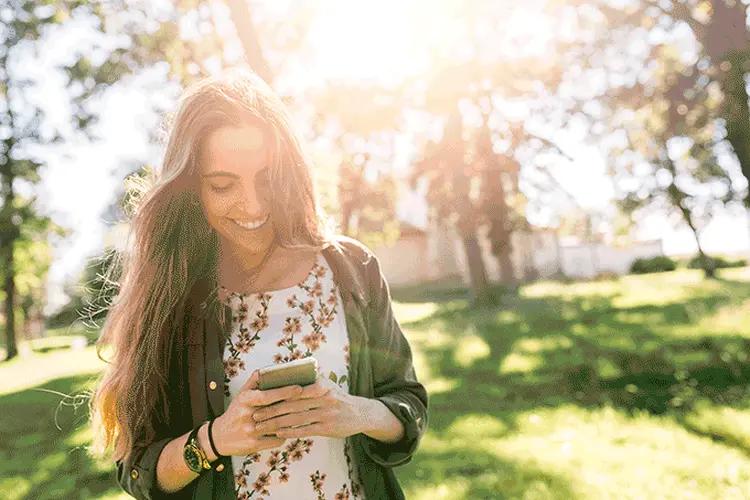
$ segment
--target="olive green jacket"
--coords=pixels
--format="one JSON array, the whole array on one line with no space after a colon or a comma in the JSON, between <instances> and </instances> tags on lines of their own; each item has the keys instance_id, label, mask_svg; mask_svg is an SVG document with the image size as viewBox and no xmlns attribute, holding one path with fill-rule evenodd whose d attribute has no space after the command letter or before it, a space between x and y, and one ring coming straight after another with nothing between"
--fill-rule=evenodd
<instances>
[{"instance_id":1,"label":"olive green jacket","mask_svg":"<svg viewBox=\"0 0 750 500\"><path fill-rule=\"evenodd\" d=\"M412 351L393 313L389 288L381 272L379 262L372 252L356 240L340 236L322 252L332 269L342 297L350 346L350 360L348 377L350 394L381 400L404 425L406 435L397 443L385 443L359 433L346 438L353 452L353 466L357 469L367 500L404 499L404 494L392 469L410 462L428 425L428 396L425 388L417 379L412 361ZM205 310L206 287L199 282L189 293L184 305L185 329L175 342L181 342L183 346L171 349L167 398L168 415L152 416L157 437L147 446L136 446L126 459L116 461L118 482L125 492L138 499L170 499L235 500L235 489L231 457L222 458L213 463L214 468L204 472L180 491L170 494L162 492L156 485L156 465L161 451L169 441L184 434L197 425L224 412L224 370L221 354L224 343L220 322L199 311ZM223 332L229 332L232 311L224 304L226 317Z\"/></svg>"}]
</instances>

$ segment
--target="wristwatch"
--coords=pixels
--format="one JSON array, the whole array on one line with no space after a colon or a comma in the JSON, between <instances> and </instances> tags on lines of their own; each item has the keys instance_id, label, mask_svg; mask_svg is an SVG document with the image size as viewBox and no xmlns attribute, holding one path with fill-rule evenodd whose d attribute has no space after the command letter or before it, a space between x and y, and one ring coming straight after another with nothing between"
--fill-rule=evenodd
<instances>
[{"instance_id":1,"label":"wristwatch","mask_svg":"<svg viewBox=\"0 0 750 500\"><path fill-rule=\"evenodd\" d=\"M197 438L199 429L204 425L205 422L194 428L191 432L183 449L184 460L191 471L199 474L204 470L212 468L205 452L201 447Z\"/></svg>"}]
</instances>

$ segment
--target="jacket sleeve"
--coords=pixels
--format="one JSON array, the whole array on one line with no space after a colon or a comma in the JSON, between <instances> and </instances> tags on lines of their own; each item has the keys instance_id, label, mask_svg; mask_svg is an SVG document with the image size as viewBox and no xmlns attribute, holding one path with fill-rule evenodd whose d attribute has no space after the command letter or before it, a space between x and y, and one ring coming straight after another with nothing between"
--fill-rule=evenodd
<instances>
[{"instance_id":1,"label":"jacket sleeve","mask_svg":"<svg viewBox=\"0 0 750 500\"><path fill-rule=\"evenodd\" d=\"M122 489L131 496L139 500L168 500L180 498L184 498L185 492L181 490L170 494L159 489L156 482L156 466L161 452L166 445L174 437L166 437L157 440L146 446L137 446L126 460L117 460L117 480Z\"/></svg>"},{"instance_id":2,"label":"jacket sleeve","mask_svg":"<svg viewBox=\"0 0 750 500\"><path fill-rule=\"evenodd\" d=\"M366 315L374 389L374 398L380 400L404 425L405 434L400 441L393 443L385 443L361 433L363 448L371 459L382 466L389 467L404 465L410 462L428 425L428 397L426 389L417 379L412 360L412 351L393 312L389 288L383 275L377 258L372 253L365 267L366 283L369 289L370 301Z\"/></svg>"}]
</instances>

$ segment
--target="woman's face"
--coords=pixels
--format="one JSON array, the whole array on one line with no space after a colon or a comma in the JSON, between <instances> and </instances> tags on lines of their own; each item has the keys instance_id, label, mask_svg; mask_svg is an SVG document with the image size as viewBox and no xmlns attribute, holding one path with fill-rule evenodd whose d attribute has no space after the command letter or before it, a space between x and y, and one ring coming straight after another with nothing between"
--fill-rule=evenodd
<instances>
[{"instance_id":1,"label":"woman's face","mask_svg":"<svg viewBox=\"0 0 750 500\"><path fill-rule=\"evenodd\" d=\"M268 176L269 147L263 130L255 125L250 124L237 128L232 126L222 127L214 131L206 138L201 152L200 171L200 189L203 208L209 223L223 240L237 250L253 253L263 253L270 245L274 232L270 215L270 188Z\"/></svg>"}]
</instances>

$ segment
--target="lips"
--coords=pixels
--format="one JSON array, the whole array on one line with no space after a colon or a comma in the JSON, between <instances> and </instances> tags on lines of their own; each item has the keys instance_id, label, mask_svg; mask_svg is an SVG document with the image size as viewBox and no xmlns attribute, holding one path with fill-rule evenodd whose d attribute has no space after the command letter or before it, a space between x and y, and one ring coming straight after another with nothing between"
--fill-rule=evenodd
<instances>
[{"instance_id":1,"label":"lips","mask_svg":"<svg viewBox=\"0 0 750 500\"><path fill-rule=\"evenodd\" d=\"M250 230L261 228L268 220L271 214L267 214L263 219L254 221L247 222L239 221L234 219L230 219L235 225L243 229Z\"/></svg>"}]
</instances>

